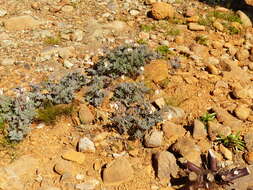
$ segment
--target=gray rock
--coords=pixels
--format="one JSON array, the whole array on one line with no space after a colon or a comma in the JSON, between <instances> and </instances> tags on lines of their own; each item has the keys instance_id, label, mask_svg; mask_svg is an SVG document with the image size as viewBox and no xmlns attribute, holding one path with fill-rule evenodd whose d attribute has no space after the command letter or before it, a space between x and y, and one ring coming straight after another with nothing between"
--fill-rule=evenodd
<instances>
[{"instance_id":1,"label":"gray rock","mask_svg":"<svg viewBox=\"0 0 253 190\"><path fill-rule=\"evenodd\" d=\"M94 153L96 149L94 144L89 138L85 137L84 137L80 139L78 143L78 151L81 152L92 152Z\"/></svg>"},{"instance_id":2,"label":"gray rock","mask_svg":"<svg viewBox=\"0 0 253 190\"><path fill-rule=\"evenodd\" d=\"M199 166L201 165L201 159L200 154L201 156L201 151L199 147L199 146L196 145L192 138L188 137L182 137L177 140L177 141L172 147L173 151L178 152L181 156L182 154L183 158Z\"/></svg>"},{"instance_id":3,"label":"gray rock","mask_svg":"<svg viewBox=\"0 0 253 190\"><path fill-rule=\"evenodd\" d=\"M155 170L156 174L157 177L161 180L167 179L170 180L171 176L174 177L176 177L179 170L179 168L176 162L176 160L175 156L171 153L167 151L162 151L164 152L160 152L156 154L155 154L154 158L154 162L153 166Z\"/></svg>"},{"instance_id":4,"label":"gray rock","mask_svg":"<svg viewBox=\"0 0 253 190\"><path fill-rule=\"evenodd\" d=\"M178 107L176 107L168 105L169 106L166 106L163 108L161 113L162 117L165 121L168 120L183 118L185 115L185 114L184 110Z\"/></svg>"},{"instance_id":5,"label":"gray rock","mask_svg":"<svg viewBox=\"0 0 253 190\"><path fill-rule=\"evenodd\" d=\"M134 171L132 167L127 158L123 157L120 157L118 158L105 166L107 167L104 170L102 175L104 183L107 185L118 185L131 180L134 176Z\"/></svg>"},{"instance_id":6,"label":"gray rock","mask_svg":"<svg viewBox=\"0 0 253 190\"><path fill-rule=\"evenodd\" d=\"M151 148L160 147L162 145L163 139L163 132L156 130L152 130L154 131L151 131L145 135L144 139L144 143L146 147Z\"/></svg>"},{"instance_id":7,"label":"gray rock","mask_svg":"<svg viewBox=\"0 0 253 190\"><path fill-rule=\"evenodd\" d=\"M207 136L207 131L205 125L200 120L196 119L194 121L193 136L194 139L199 139L197 140L205 139Z\"/></svg>"}]
</instances>

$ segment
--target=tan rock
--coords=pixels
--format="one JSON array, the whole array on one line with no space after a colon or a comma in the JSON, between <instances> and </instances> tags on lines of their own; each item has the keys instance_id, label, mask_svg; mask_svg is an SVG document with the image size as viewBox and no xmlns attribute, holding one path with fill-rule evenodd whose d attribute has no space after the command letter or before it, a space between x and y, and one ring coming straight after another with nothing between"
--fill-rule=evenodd
<instances>
[{"instance_id":1,"label":"tan rock","mask_svg":"<svg viewBox=\"0 0 253 190\"><path fill-rule=\"evenodd\" d=\"M146 79L151 80L157 83L166 79L169 77L168 72L168 65L166 60L162 60L161 59L157 60L151 61L151 63L146 65L144 68L144 75Z\"/></svg>"},{"instance_id":2,"label":"tan rock","mask_svg":"<svg viewBox=\"0 0 253 190\"><path fill-rule=\"evenodd\" d=\"M54 167L54 171L60 175L69 174L71 174L73 169L73 164L72 166L71 162L64 160L61 159L61 160L56 163Z\"/></svg>"},{"instance_id":3,"label":"tan rock","mask_svg":"<svg viewBox=\"0 0 253 190\"><path fill-rule=\"evenodd\" d=\"M233 158L233 153L228 149L221 144L220 145L219 147L220 151L227 160L232 160Z\"/></svg>"},{"instance_id":4,"label":"tan rock","mask_svg":"<svg viewBox=\"0 0 253 190\"><path fill-rule=\"evenodd\" d=\"M195 23L199 21L199 16L197 15L193 16L192 16L186 19L187 22L194 22Z\"/></svg>"},{"instance_id":5,"label":"tan rock","mask_svg":"<svg viewBox=\"0 0 253 190\"><path fill-rule=\"evenodd\" d=\"M208 124L208 134L210 138L212 141L217 139L215 138L219 135L228 136L230 133L231 135L231 129L227 126L222 125L218 123L211 121L209 121Z\"/></svg>"},{"instance_id":6,"label":"tan rock","mask_svg":"<svg viewBox=\"0 0 253 190\"><path fill-rule=\"evenodd\" d=\"M174 17L174 9L170 4L162 2L155 2L157 3L153 3L152 6L151 12L153 17L156 19L161 20L159 19L172 18Z\"/></svg>"},{"instance_id":7,"label":"tan rock","mask_svg":"<svg viewBox=\"0 0 253 190\"><path fill-rule=\"evenodd\" d=\"M235 110L235 114L239 119L243 120L247 120L248 116L249 117L251 111L250 107L249 109L246 105L239 105Z\"/></svg>"},{"instance_id":8,"label":"tan rock","mask_svg":"<svg viewBox=\"0 0 253 190\"><path fill-rule=\"evenodd\" d=\"M189 24L188 26L190 30L195 31L205 31L205 26L197 24L198 23L189 23Z\"/></svg>"},{"instance_id":9,"label":"tan rock","mask_svg":"<svg viewBox=\"0 0 253 190\"><path fill-rule=\"evenodd\" d=\"M215 28L220 31L223 31L224 29L223 25L219 22L217 21L216 20L213 24L214 28Z\"/></svg>"},{"instance_id":10,"label":"tan rock","mask_svg":"<svg viewBox=\"0 0 253 190\"><path fill-rule=\"evenodd\" d=\"M65 152L62 156L63 159L79 163L80 164L84 163L85 159L85 155L83 153L72 150L69 150Z\"/></svg>"},{"instance_id":11,"label":"tan rock","mask_svg":"<svg viewBox=\"0 0 253 190\"><path fill-rule=\"evenodd\" d=\"M236 12L240 18L242 22L242 25L246 27L252 27L252 23L249 17L243 12L239 10L239 11Z\"/></svg>"},{"instance_id":12,"label":"tan rock","mask_svg":"<svg viewBox=\"0 0 253 190\"><path fill-rule=\"evenodd\" d=\"M253 152L248 152L244 154L244 158L248 164L253 165Z\"/></svg>"},{"instance_id":13,"label":"tan rock","mask_svg":"<svg viewBox=\"0 0 253 190\"><path fill-rule=\"evenodd\" d=\"M248 50L246 49L241 49L239 50L238 50L236 54L236 58L240 61L244 61L249 58L249 54L250 55Z\"/></svg>"},{"instance_id":14,"label":"tan rock","mask_svg":"<svg viewBox=\"0 0 253 190\"><path fill-rule=\"evenodd\" d=\"M95 119L94 115L90 110L87 105L83 104L80 106L79 115L79 117L82 124L88 124L93 123L91 122Z\"/></svg>"},{"instance_id":15,"label":"tan rock","mask_svg":"<svg viewBox=\"0 0 253 190\"><path fill-rule=\"evenodd\" d=\"M127 158L123 157L121 158L119 158L106 165L106 167L103 172L102 177L103 175L103 182L107 185L118 185L131 180L133 178L134 172L134 171L132 167Z\"/></svg>"},{"instance_id":16,"label":"tan rock","mask_svg":"<svg viewBox=\"0 0 253 190\"><path fill-rule=\"evenodd\" d=\"M251 5L249 6L253 6L253 0L245 0L246 4Z\"/></svg>"},{"instance_id":17,"label":"tan rock","mask_svg":"<svg viewBox=\"0 0 253 190\"><path fill-rule=\"evenodd\" d=\"M174 140L178 139L180 137L184 136L184 135L186 132L184 128L182 127L184 126L178 125L169 121L168 121L164 123L162 129L166 138Z\"/></svg>"},{"instance_id":18,"label":"tan rock","mask_svg":"<svg viewBox=\"0 0 253 190\"><path fill-rule=\"evenodd\" d=\"M40 24L40 21L37 20L31 16L27 15L23 16L20 16L12 17L4 21L4 25L7 30L11 31L24 30L38 28Z\"/></svg>"},{"instance_id":19,"label":"tan rock","mask_svg":"<svg viewBox=\"0 0 253 190\"><path fill-rule=\"evenodd\" d=\"M205 139L207 136L207 131L204 124L200 120L196 119L194 121L193 136L194 139Z\"/></svg>"},{"instance_id":20,"label":"tan rock","mask_svg":"<svg viewBox=\"0 0 253 190\"><path fill-rule=\"evenodd\" d=\"M70 13L74 11L74 7L69 5L67 5L63 7L62 8L61 10L65 13Z\"/></svg>"}]
</instances>

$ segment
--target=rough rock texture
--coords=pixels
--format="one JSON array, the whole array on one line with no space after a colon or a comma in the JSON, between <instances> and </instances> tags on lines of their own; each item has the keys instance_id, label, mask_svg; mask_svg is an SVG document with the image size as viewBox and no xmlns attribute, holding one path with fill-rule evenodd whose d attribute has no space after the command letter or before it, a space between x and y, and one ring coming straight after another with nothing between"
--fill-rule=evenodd
<instances>
[{"instance_id":1,"label":"rough rock texture","mask_svg":"<svg viewBox=\"0 0 253 190\"><path fill-rule=\"evenodd\" d=\"M103 178L103 182L107 185L118 185L122 183L126 182L132 179L133 177L134 171L132 167L127 158L123 157L121 158L119 158L106 165L106 167L103 172L102 176Z\"/></svg>"},{"instance_id":2,"label":"rough rock texture","mask_svg":"<svg viewBox=\"0 0 253 190\"><path fill-rule=\"evenodd\" d=\"M81 105L79 112L79 117L82 124L88 124L92 123L92 122L95 118L93 114L88 107L89 106L83 105Z\"/></svg>"},{"instance_id":3,"label":"rough rock texture","mask_svg":"<svg viewBox=\"0 0 253 190\"><path fill-rule=\"evenodd\" d=\"M179 170L179 168L177 164L176 165L176 160L175 156L171 153L167 151L162 151L164 152L160 152L154 155L154 161L153 165L156 173L156 176L161 180L166 179L170 179L171 175L173 177L176 177Z\"/></svg>"},{"instance_id":4,"label":"rough rock texture","mask_svg":"<svg viewBox=\"0 0 253 190\"><path fill-rule=\"evenodd\" d=\"M200 120L196 119L197 120L194 120L193 137L195 139L200 139L198 140L202 139L205 139L207 136L207 131L204 124Z\"/></svg>"},{"instance_id":5,"label":"rough rock texture","mask_svg":"<svg viewBox=\"0 0 253 190\"><path fill-rule=\"evenodd\" d=\"M149 148L153 148L161 146L163 141L163 132L156 130L152 130L154 131L151 131L145 135L144 140L145 140L144 142L145 146Z\"/></svg>"},{"instance_id":6,"label":"rough rock texture","mask_svg":"<svg viewBox=\"0 0 253 190\"><path fill-rule=\"evenodd\" d=\"M236 12L239 16L242 22L243 26L248 27L252 27L252 23L249 17L243 12L239 10L239 11Z\"/></svg>"},{"instance_id":7,"label":"rough rock texture","mask_svg":"<svg viewBox=\"0 0 253 190\"><path fill-rule=\"evenodd\" d=\"M85 160L85 155L83 153L74 151L75 150L69 150L65 152L62 156L63 159L79 163L80 164L82 164Z\"/></svg>"},{"instance_id":8,"label":"rough rock texture","mask_svg":"<svg viewBox=\"0 0 253 190\"><path fill-rule=\"evenodd\" d=\"M168 121L164 123L162 129L164 133L165 137L172 141L174 141L178 139L180 137L185 136L183 135L187 132L186 131L183 127L184 126L178 125L169 121Z\"/></svg>"},{"instance_id":9,"label":"rough rock texture","mask_svg":"<svg viewBox=\"0 0 253 190\"><path fill-rule=\"evenodd\" d=\"M162 2L157 2L152 4L152 8L151 13L152 11L152 16L156 19L161 20L159 19L164 19L168 17L169 18L173 18L174 14L174 9L170 4Z\"/></svg>"}]
</instances>

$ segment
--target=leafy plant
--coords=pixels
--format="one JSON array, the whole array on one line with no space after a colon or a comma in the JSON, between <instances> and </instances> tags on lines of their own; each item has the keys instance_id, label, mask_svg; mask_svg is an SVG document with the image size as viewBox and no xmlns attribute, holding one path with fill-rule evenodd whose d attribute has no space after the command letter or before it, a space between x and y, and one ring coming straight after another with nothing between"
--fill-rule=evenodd
<instances>
[{"instance_id":1,"label":"leafy plant","mask_svg":"<svg viewBox=\"0 0 253 190\"><path fill-rule=\"evenodd\" d=\"M216 113L214 112L212 113L206 113L202 116L200 118L201 121L206 124L208 121L213 121L215 118L216 117Z\"/></svg>"},{"instance_id":2,"label":"leafy plant","mask_svg":"<svg viewBox=\"0 0 253 190\"><path fill-rule=\"evenodd\" d=\"M167 35L176 36L180 35L180 30L176 28L171 28L171 29L167 31Z\"/></svg>"},{"instance_id":3,"label":"leafy plant","mask_svg":"<svg viewBox=\"0 0 253 190\"><path fill-rule=\"evenodd\" d=\"M195 39L198 44L204 45L208 45L208 38L206 36L200 35L201 36L197 36Z\"/></svg>"},{"instance_id":4,"label":"leafy plant","mask_svg":"<svg viewBox=\"0 0 253 190\"><path fill-rule=\"evenodd\" d=\"M156 51L162 55L164 56L170 53L171 52L168 46L166 45L162 45L158 47L157 47Z\"/></svg>"},{"instance_id":5,"label":"leafy plant","mask_svg":"<svg viewBox=\"0 0 253 190\"><path fill-rule=\"evenodd\" d=\"M100 60L95 64L93 68L88 70L89 75L94 76L105 76L113 78L117 78L123 75L130 77L135 77L141 73L140 67L144 66L149 60L159 57L158 55L148 49L146 45L133 46L125 45L127 46L122 46L115 49L110 52L105 56L100 58Z\"/></svg>"},{"instance_id":6,"label":"leafy plant","mask_svg":"<svg viewBox=\"0 0 253 190\"><path fill-rule=\"evenodd\" d=\"M233 26L229 26L228 29L228 30L231 35L238 34L240 33L240 30L237 28Z\"/></svg>"},{"instance_id":7,"label":"leafy plant","mask_svg":"<svg viewBox=\"0 0 253 190\"><path fill-rule=\"evenodd\" d=\"M61 37L62 36L58 35L54 37L47 37L44 41L45 44L50 45L57 45L61 44Z\"/></svg>"},{"instance_id":8,"label":"leafy plant","mask_svg":"<svg viewBox=\"0 0 253 190\"><path fill-rule=\"evenodd\" d=\"M142 24L140 27L142 31L147 32L149 32L155 29L155 26L153 25L148 25Z\"/></svg>"},{"instance_id":9,"label":"leafy plant","mask_svg":"<svg viewBox=\"0 0 253 190\"><path fill-rule=\"evenodd\" d=\"M241 136L240 137L240 132L235 133L237 134L231 134L227 136L219 135L216 140L218 142L222 144L226 147L231 148L235 151L243 151L245 148L245 143Z\"/></svg>"}]
</instances>

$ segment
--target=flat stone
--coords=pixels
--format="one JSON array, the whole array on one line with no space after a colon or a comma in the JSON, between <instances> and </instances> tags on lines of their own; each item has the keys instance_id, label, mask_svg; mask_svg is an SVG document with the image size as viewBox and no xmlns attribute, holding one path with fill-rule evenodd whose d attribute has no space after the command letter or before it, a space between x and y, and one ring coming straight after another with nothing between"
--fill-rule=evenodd
<instances>
[{"instance_id":1,"label":"flat stone","mask_svg":"<svg viewBox=\"0 0 253 190\"><path fill-rule=\"evenodd\" d=\"M158 60L154 60L149 64L145 65L144 70L144 75L146 79L151 80L157 83L166 79L169 77L168 72L168 64L166 60L162 60L160 59Z\"/></svg>"},{"instance_id":2,"label":"flat stone","mask_svg":"<svg viewBox=\"0 0 253 190\"><path fill-rule=\"evenodd\" d=\"M63 6L61 9L62 12L66 13L70 13L74 11L74 7L69 5L65 5L67 6Z\"/></svg>"},{"instance_id":3,"label":"flat stone","mask_svg":"<svg viewBox=\"0 0 253 190\"><path fill-rule=\"evenodd\" d=\"M99 185L100 182L98 180L94 179L90 180L89 180L86 182L78 184L75 185L75 189L80 190L93 190L95 189L97 185Z\"/></svg>"},{"instance_id":4,"label":"flat stone","mask_svg":"<svg viewBox=\"0 0 253 190\"><path fill-rule=\"evenodd\" d=\"M62 190L60 188L52 186L44 186L38 189L39 190Z\"/></svg>"},{"instance_id":5,"label":"flat stone","mask_svg":"<svg viewBox=\"0 0 253 190\"><path fill-rule=\"evenodd\" d=\"M194 139L199 139L197 140L205 139L207 136L207 131L205 125L200 120L196 119L194 121L193 136Z\"/></svg>"},{"instance_id":6,"label":"flat stone","mask_svg":"<svg viewBox=\"0 0 253 190\"><path fill-rule=\"evenodd\" d=\"M72 57L76 57L74 56L76 55L75 48L71 46L69 47L60 48L56 49L58 50L59 57L61 57L63 59L67 59Z\"/></svg>"},{"instance_id":7,"label":"flat stone","mask_svg":"<svg viewBox=\"0 0 253 190\"><path fill-rule=\"evenodd\" d=\"M156 2L152 4L152 7L151 12L153 17L158 20L168 18L173 18L174 16L174 9L170 4L163 2Z\"/></svg>"},{"instance_id":8,"label":"flat stone","mask_svg":"<svg viewBox=\"0 0 253 190\"><path fill-rule=\"evenodd\" d=\"M90 152L94 153L96 149L95 150L95 146L94 144L89 138L85 137L84 137L80 139L78 143L78 151L81 152Z\"/></svg>"},{"instance_id":9,"label":"flat stone","mask_svg":"<svg viewBox=\"0 0 253 190\"><path fill-rule=\"evenodd\" d=\"M172 149L173 151L178 152L181 156L182 154L183 158L197 165L198 166L200 166L202 162L201 161L201 151L200 147L196 145L193 139L189 137L180 137L174 145L173 143Z\"/></svg>"},{"instance_id":10,"label":"flat stone","mask_svg":"<svg viewBox=\"0 0 253 190\"><path fill-rule=\"evenodd\" d=\"M205 26L197 24L198 23L189 23L188 27L189 27L190 30L195 31L205 31L206 30Z\"/></svg>"},{"instance_id":11,"label":"flat stone","mask_svg":"<svg viewBox=\"0 0 253 190\"><path fill-rule=\"evenodd\" d=\"M1 61L1 65L5 66L14 65L15 61L15 59L10 58L6 58Z\"/></svg>"},{"instance_id":12,"label":"flat stone","mask_svg":"<svg viewBox=\"0 0 253 190\"><path fill-rule=\"evenodd\" d=\"M63 159L79 163L80 164L84 163L85 159L85 155L83 153L74 151L75 150L69 150L65 152L62 156Z\"/></svg>"},{"instance_id":13,"label":"flat stone","mask_svg":"<svg viewBox=\"0 0 253 190\"><path fill-rule=\"evenodd\" d=\"M163 139L163 132L156 130L152 130L154 131L151 131L145 135L144 139L144 143L146 147L151 148L160 147L162 145Z\"/></svg>"},{"instance_id":14,"label":"flat stone","mask_svg":"<svg viewBox=\"0 0 253 190\"><path fill-rule=\"evenodd\" d=\"M89 124L93 122L95 118L94 114L92 113L87 105L83 104L80 106L79 115L79 117L82 124Z\"/></svg>"},{"instance_id":15,"label":"flat stone","mask_svg":"<svg viewBox=\"0 0 253 190\"><path fill-rule=\"evenodd\" d=\"M133 178L134 172L134 171L131 165L128 160L124 157L120 157L110 163L106 165L106 167L103 172L102 177L103 175L103 181L105 185L118 185L129 181Z\"/></svg>"},{"instance_id":16,"label":"flat stone","mask_svg":"<svg viewBox=\"0 0 253 190\"><path fill-rule=\"evenodd\" d=\"M178 125L169 121L167 121L163 124L162 129L166 138L168 138L170 140L174 141L178 139L180 137L185 136L183 135L187 132L186 131L183 127L184 126Z\"/></svg>"},{"instance_id":17,"label":"flat stone","mask_svg":"<svg viewBox=\"0 0 253 190\"><path fill-rule=\"evenodd\" d=\"M71 162L64 160L62 160L62 159L58 161L54 166L54 171L60 175L68 174L72 174L73 166Z\"/></svg>"},{"instance_id":18,"label":"flat stone","mask_svg":"<svg viewBox=\"0 0 253 190\"><path fill-rule=\"evenodd\" d=\"M12 31L24 30L38 28L40 24L40 21L37 20L31 16L27 15L23 16L20 16L12 17L4 21L4 25L7 30Z\"/></svg>"},{"instance_id":19,"label":"flat stone","mask_svg":"<svg viewBox=\"0 0 253 190\"><path fill-rule=\"evenodd\" d=\"M226 136L230 135L231 133L231 128L227 126L222 125L218 123L211 121L209 121L208 124L208 135L212 141L216 140L217 136L221 135Z\"/></svg>"},{"instance_id":20,"label":"flat stone","mask_svg":"<svg viewBox=\"0 0 253 190\"><path fill-rule=\"evenodd\" d=\"M154 155L154 161L153 166L156 173L156 176L161 180L167 179L170 180L171 176L175 178L176 177L179 170L179 168L176 162L176 160L175 156L171 153L167 151L163 151L158 153Z\"/></svg>"}]
</instances>

